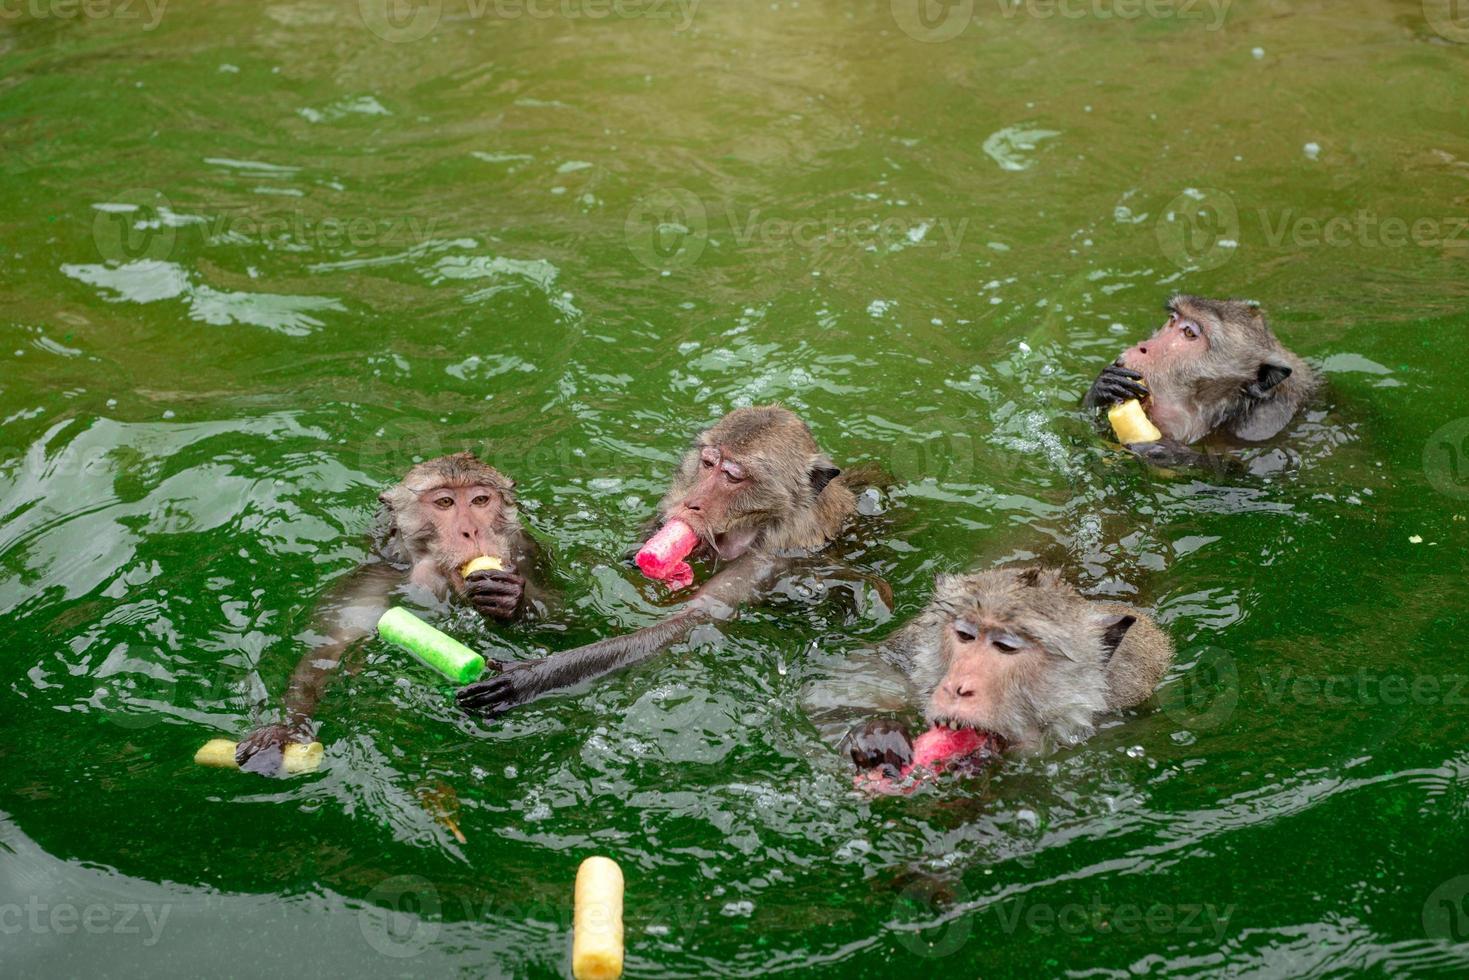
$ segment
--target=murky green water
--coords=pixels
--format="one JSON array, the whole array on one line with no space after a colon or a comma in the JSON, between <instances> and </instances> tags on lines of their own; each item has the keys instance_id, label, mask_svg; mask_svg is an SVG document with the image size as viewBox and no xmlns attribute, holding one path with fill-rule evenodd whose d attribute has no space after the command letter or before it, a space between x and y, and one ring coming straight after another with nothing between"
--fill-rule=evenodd
<instances>
[{"instance_id":1,"label":"murky green water","mask_svg":"<svg viewBox=\"0 0 1469 980\"><path fill-rule=\"evenodd\" d=\"M8 646L0 687L0 970L7 974L565 975L573 871L588 852L615 854L628 876L628 975L985 976L1463 971L1469 964L1469 668L1464 661L1469 393L1469 24L1449 4L1278 2L933 6L881 2L437 4L397 12L347 2L77 6L27 0L0 15L0 420L0 625ZM567 624L495 635L464 614L450 628L511 657L653 622L657 595L618 561L690 433L735 405L777 398L802 412L837 460L882 462L898 479L857 560L890 579L905 617L923 602L933 573L1030 555L1065 564L1090 594L1128 596L1157 610L1182 650L1155 706L1072 750L902 799L863 802L800 711L801 688L889 625L798 599L742 617L723 637L482 727L460 718L434 677L376 642L332 688L321 715L328 763L319 775L276 783L192 766L200 740L243 733L282 690L319 592L360 558L375 491L419 457L474 447L518 478L527 519L556 553ZM1249 453L1250 475L1225 482L1150 474L1106 448L1074 407L1090 378L1178 289L1262 300L1285 341L1325 368L1330 393L1280 441ZM468 843L455 843L419 800L449 787Z\"/></svg>"}]
</instances>

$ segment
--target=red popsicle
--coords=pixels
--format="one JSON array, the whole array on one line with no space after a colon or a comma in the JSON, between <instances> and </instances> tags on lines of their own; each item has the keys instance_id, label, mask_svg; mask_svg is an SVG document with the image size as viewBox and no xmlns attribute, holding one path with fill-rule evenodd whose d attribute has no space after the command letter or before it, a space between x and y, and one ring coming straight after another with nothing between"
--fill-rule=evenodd
<instances>
[{"instance_id":1,"label":"red popsicle","mask_svg":"<svg viewBox=\"0 0 1469 980\"><path fill-rule=\"evenodd\" d=\"M693 583L692 567L683 559L698 545L698 537L689 525L679 520L675 519L668 522L646 542L636 555L636 562L641 571L648 577L664 581L672 588L683 588Z\"/></svg>"},{"instance_id":2,"label":"red popsicle","mask_svg":"<svg viewBox=\"0 0 1469 980\"><path fill-rule=\"evenodd\" d=\"M944 726L935 726L920 735L913 741L913 760L899 772L902 782L890 779L877 769L859 773L855 784L881 794L910 793L918 786L917 781L908 778L926 770L936 773L942 771L946 765L983 751L996 752L999 746L990 734L969 728L951 729Z\"/></svg>"}]
</instances>

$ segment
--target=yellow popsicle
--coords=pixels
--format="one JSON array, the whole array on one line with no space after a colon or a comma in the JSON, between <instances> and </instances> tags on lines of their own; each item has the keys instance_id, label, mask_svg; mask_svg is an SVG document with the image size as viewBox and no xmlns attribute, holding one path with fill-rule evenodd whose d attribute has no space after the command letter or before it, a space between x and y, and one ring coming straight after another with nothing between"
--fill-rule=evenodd
<instances>
[{"instance_id":1,"label":"yellow popsicle","mask_svg":"<svg viewBox=\"0 0 1469 980\"><path fill-rule=\"evenodd\" d=\"M461 576L466 578L475 572L483 570L504 570L503 561L497 556L481 556L471 560L462 567Z\"/></svg>"},{"instance_id":2,"label":"yellow popsicle","mask_svg":"<svg viewBox=\"0 0 1469 980\"><path fill-rule=\"evenodd\" d=\"M1157 441L1162 438L1162 434L1147 416L1140 402L1136 399L1131 399L1109 409L1108 418L1119 441L1125 444L1144 443Z\"/></svg>"},{"instance_id":3,"label":"yellow popsicle","mask_svg":"<svg viewBox=\"0 0 1469 980\"><path fill-rule=\"evenodd\" d=\"M618 864L608 857L594 856L584 860L579 867L575 882L572 960L572 970L575 980L617 980L622 974L624 951L623 903L624 879Z\"/></svg>"},{"instance_id":4,"label":"yellow popsicle","mask_svg":"<svg viewBox=\"0 0 1469 980\"><path fill-rule=\"evenodd\" d=\"M305 743L287 743L283 751L283 768L287 773L292 774L315 771L319 766L324 754L322 742ZM237 769L236 758L237 743L226 739L212 739L199 748L194 758L195 764L221 768Z\"/></svg>"}]
</instances>

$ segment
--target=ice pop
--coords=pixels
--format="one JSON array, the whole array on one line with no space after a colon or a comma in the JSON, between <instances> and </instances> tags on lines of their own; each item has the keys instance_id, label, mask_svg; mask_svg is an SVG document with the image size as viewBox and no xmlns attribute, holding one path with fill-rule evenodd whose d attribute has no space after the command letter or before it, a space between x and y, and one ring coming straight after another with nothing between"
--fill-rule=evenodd
<instances>
[{"instance_id":1,"label":"ice pop","mask_svg":"<svg viewBox=\"0 0 1469 980\"><path fill-rule=\"evenodd\" d=\"M693 579L692 567L683 559L697 546L698 537L689 525L679 519L669 521L642 546L636 557L637 566L648 577L664 581L673 588L682 588L691 584Z\"/></svg>"}]
</instances>

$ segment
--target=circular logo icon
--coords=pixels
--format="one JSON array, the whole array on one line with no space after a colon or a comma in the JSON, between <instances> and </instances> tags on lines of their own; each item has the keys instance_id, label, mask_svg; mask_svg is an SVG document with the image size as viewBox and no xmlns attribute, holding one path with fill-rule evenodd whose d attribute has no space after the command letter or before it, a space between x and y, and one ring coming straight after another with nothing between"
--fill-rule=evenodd
<instances>
[{"instance_id":1,"label":"circular logo icon","mask_svg":"<svg viewBox=\"0 0 1469 980\"><path fill-rule=\"evenodd\" d=\"M1191 669L1175 682L1159 690L1157 697L1164 712L1182 726L1192 730L1211 730L1223 725L1232 715L1240 697L1240 683L1237 665L1231 654L1221 648L1206 646L1198 649Z\"/></svg>"},{"instance_id":2,"label":"circular logo icon","mask_svg":"<svg viewBox=\"0 0 1469 980\"><path fill-rule=\"evenodd\" d=\"M1178 267L1192 271L1206 271L1224 265L1238 249L1239 221L1237 209L1231 195L1216 189L1188 189L1173 199L1162 212L1155 225L1156 238L1164 255Z\"/></svg>"},{"instance_id":3,"label":"circular logo icon","mask_svg":"<svg viewBox=\"0 0 1469 980\"><path fill-rule=\"evenodd\" d=\"M1422 0L1422 7L1425 18L1431 28L1442 37L1454 43L1469 43L1469 3L1464 0Z\"/></svg>"},{"instance_id":4,"label":"circular logo icon","mask_svg":"<svg viewBox=\"0 0 1469 980\"><path fill-rule=\"evenodd\" d=\"M1424 447L1423 460L1425 474L1431 486L1440 493L1456 499L1469 499L1469 418L1459 418L1441 427L1430 436Z\"/></svg>"},{"instance_id":5,"label":"circular logo icon","mask_svg":"<svg viewBox=\"0 0 1469 980\"><path fill-rule=\"evenodd\" d=\"M976 0L890 0L890 8L894 21L906 35L921 42L936 43L950 40L962 33L973 17Z\"/></svg>"},{"instance_id":6,"label":"circular logo icon","mask_svg":"<svg viewBox=\"0 0 1469 980\"><path fill-rule=\"evenodd\" d=\"M1446 940L1457 944L1469 942L1469 875L1460 875L1441 884L1429 895L1422 912L1422 923L1427 938Z\"/></svg>"},{"instance_id":7,"label":"circular logo icon","mask_svg":"<svg viewBox=\"0 0 1469 980\"><path fill-rule=\"evenodd\" d=\"M900 945L909 952L925 958L941 958L957 952L968 941L972 928L971 915L960 913L945 922L933 923L936 918L944 918L947 911L957 911L970 898L962 882L952 882L920 877L907 885L896 898L893 909L897 939Z\"/></svg>"},{"instance_id":8,"label":"circular logo icon","mask_svg":"<svg viewBox=\"0 0 1469 980\"><path fill-rule=\"evenodd\" d=\"M166 260L172 252L176 239L178 220L167 197L154 189L135 188L123 192L110 201L93 205L92 237L98 253L104 261L118 264L144 260Z\"/></svg>"},{"instance_id":9,"label":"circular logo icon","mask_svg":"<svg viewBox=\"0 0 1469 980\"><path fill-rule=\"evenodd\" d=\"M708 242L708 218L703 202L693 193L680 188L659 190L640 198L629 211L625 224L625 239L635 258L646 267L659 270L688 267L698 260Z\"/></svg>"},{"instance_id":10,"label":"circular logo icon","mask_svg":"<svg viewBox=\"0 0 1469 980\"><path fill-rule=\"evenodd\" d=\"M438 24L442 14L442 0L358 0L359 14L364 24L373 34L392 43L405 43L419 40L427 36Z\"/></svg>"},{"instance_id":11,"label":"circular logo icon","mask_svg":"<svg viewBox=\"0 0 1469 980\"><path fill-rule=\"evenodd\" d=\"M362 935L372 948L384 956L397 959L405 959L419 955L436 940L442 925L437 920L441 910L438 891L427 879L417 875L401 875L384 879L368 893L358 915Z\"/></svg>"}]
</instances>

